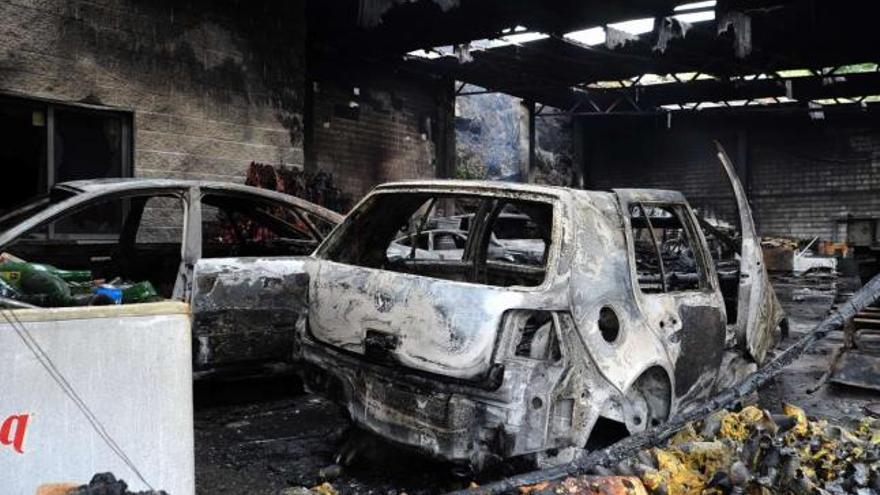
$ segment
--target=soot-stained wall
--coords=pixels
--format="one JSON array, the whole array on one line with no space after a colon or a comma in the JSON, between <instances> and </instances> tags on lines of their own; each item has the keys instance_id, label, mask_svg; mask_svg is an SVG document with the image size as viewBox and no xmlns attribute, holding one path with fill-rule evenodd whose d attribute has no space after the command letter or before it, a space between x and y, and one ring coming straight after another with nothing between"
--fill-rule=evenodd
<instances>
[{"instance_id":1,"label":"soot-stained wall","mask_svg":"<svg viewBox=\"0 0 880 495\"><path fill-rule=\"evenodd\" d=\"M585 178L587 187L598 188L629 187L648 187L681 190L691 203L710 215L732 220L735 206L731 192L715 155L713 140L720 140L735 163L748 194L760 233L766 236L780 235L807 239L818 236L824 239L835 239L837 222L847 216L880 218L880 118L872 114L860 115L827 114L823 120L812 120L805 114L760 114L747 117L674 115L669 129L665 118L586 119L585 123Z\"/></svg>"},{"instance_id":2,"label":"soot-stained wall","mask_svg":"<svg viewBox=\"0 0 880 495\"><path fill-rule=\"evenodd\" d=\"M0 4L0 93L77 103L86 103L130 110L134 118L134 175L142 177L164 177L243 181L248 166L252 161L299 166L303 164L303 114L305 79L305 35L304 2L262 2L190 0L180 1L91 0L87 1L3 0Z\"/></svg>"},{"instance_id":3,"label":"soot-stained wall","mask_svg":"<svg viewBox=\"0 0 880 495\"><path fill-rule=\"evenodd\" d=\"M311 84L308 148L306 163L307 169L332 173L337 186L357 200L376 185L387 181L451 177L454 157L453 86L451 81L389 71L352 68L348 73L340 73L336 70L314 75Z\"/></svg>"}]
</instances>

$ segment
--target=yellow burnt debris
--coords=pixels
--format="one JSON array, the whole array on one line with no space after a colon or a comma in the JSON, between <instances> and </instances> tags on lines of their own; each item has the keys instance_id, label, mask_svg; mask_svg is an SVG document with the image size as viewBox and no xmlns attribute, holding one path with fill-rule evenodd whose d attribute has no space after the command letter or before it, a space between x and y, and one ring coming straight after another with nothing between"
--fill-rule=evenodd
<instances>
[{"instance_id":1,"label":"yellow burnt debris","mask_svg":"<svg viewBox=\"0 0 880 495\"><path fill-rule=\"evenodd\" d=\"M786 404L781 415L775 415L754 406L747 407L738 412L721 411L695 424L689 424L670 439L665 447L650 449L650 456L641 455L629 465L621 464L623 471L642 472L641 479L649 493L668 495L710 495L732 493L759 494L788 493L796 495L818 493L880 493L880 421L866 418L849 428L844 425L830 424L823 420L810 420L802 409ZM645 466L645 459L653 460L653 465Z\"/></svg>"},{"instance_id":2,"label":"yellow burnt debris","mask_svg":"<svg viewBox=\"0 0 880 495\"><path fill-rule=\"evenodd\" d=\"M746 439L749 435L749 426L758 423L763 419L764 415L763 411L753 406L748 406L737 413L729 412L722 418L720 431L719 433L721 437L741 441Z\"/></svg>"},{"instance_id":3,"label":"yellow burnt debris","mask_svg":"<svg viewBox=\"0 0 880 495\"><path fill-rule=\"evenodd\" d=\"M311 492L312 491L320 495L339 495L339 493L334 486L329 483L325 482L321 484L312 488Z\"/></svg>"},{"instance_id":4,"label":"yellow burnt debris","mask_svg":"<svg viewBox=\"0 0 880 495\"><path fill-rule=\"evenodd\" d=\"M809 424L805 412L800 408L787 403L783 405L783 414L796 418L797 422L792 432L798 435L804 435L808 432Z\"/></svg>"}]
</instances>

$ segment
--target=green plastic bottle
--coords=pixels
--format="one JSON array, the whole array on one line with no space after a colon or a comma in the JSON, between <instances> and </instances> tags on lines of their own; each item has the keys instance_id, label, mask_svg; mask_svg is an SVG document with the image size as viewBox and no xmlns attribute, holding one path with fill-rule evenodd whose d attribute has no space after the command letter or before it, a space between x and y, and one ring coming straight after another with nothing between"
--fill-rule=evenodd
<instances>
[{"instance_id":1,"label":"green plastic bottle","mask_svg":"<svg viewBox=\"0 0 880 495\"><path fill-rule=\"evenodd\" d=\"M70 287L67 283L81 283L90 282L92 274L87 270L60 270L50 265L13 261L0 264L0 277L12 287L21 292L23 301L40 306L48 306L52 307L76 305L76 302L72 296Z\"/></svg>"},{"instance_id":2,"label":"green plastic bottle","mask_svg":"<svg viewBox=\"0 0 880 495\"><path fill-rule=\"evenodd\" d=\"M25 273L38 272L49 273L57 277L66 282L92 282L92 273L88 270L62 270L50 265L35 263L12 261L8 261L0 265L0 277L4 278L11 285L16 286Z\"/></svg>"},{"instance_id":3,"label":"green plastic bottle","mask_svg":"<svg viewBox=\"0 0 880 495\"><path fill-rule=\"evenodd\" d=\"M135 284L121 286L123 303L125 304L153 302L157 301L161 299L153 285L148 281L143 281Z\"/></svg>"}]
</instances>

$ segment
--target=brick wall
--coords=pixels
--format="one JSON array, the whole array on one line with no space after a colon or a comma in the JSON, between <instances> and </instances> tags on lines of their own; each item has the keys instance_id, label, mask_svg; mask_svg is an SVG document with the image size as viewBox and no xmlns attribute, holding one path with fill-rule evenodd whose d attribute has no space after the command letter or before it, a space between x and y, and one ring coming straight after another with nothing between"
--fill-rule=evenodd
<instances>
[{"instance_id":1,"label":"brick wall","mask_svg":"<svg viewBox=\"0 0 880 495\"><path fill-rule=\"evenodd\" d=\"M815 236L833 240L835 234L835 220L847 216L880 217L880 123L874 116L827 115L824 121L812 121L805 115L762 114L751 118L691 117L675 115L671 129L666 129L666 119L631 118L615 123L608 120L587 119L585 154L587 187L601 188L622 187L653 187L681 190L692 204L713 215L732 221L735 204L714 152L713 139L719 139L736 165L748 193L760 234L810 238Z\"/></svg>"},{"instance_id":2,"label":"brick wall","mask_svg":"<svg viewBox=\"0 0 880 495\"><path fill-rule=\"evenodd\" d=\"M136 176L191 178L243 181L245 170L252 161L303 166L303 112L305 69L304 2L248 2L232 0L139 1L133 0L1 0L0 11L0 92L71 102L82 102L132 110L135 130L134 169Z\"/></svg>"},{"instance_id":3,"label":"brick wall","mask_svg":"<svg viewBox=\"0 0 880 495\"><path fill-rule=\"evenodd\" d=\"M307 169L333 173L335 185L358 200L375 185L388 181L445 177L451 173L449 152L454 153L452 82L404 75L352 69L345 74L315 76L312 85L312 101Z\"/></svg>"}]
</instances>

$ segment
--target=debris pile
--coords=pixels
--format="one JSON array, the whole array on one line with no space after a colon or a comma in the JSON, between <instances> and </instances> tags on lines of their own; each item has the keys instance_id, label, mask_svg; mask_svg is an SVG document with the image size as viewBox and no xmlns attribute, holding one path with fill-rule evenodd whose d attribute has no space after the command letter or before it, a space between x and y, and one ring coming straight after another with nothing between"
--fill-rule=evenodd
<instances>
[{"instance_id":1,"label":"debris pile","mask_svg":"<svg viewBox=\"0 0 880 495\"><path fill-rule=\"evenodd\" d=\"M89 484L81 486L60 492L64 495L167 495L166 491L155 491L133 492L129 491L126 483L122 479L118 479L111 473L98 473L93 476Z\"/></svg>"},{"instance_id":2,"label":"debris pile","mask_svg":"<svg viewBox=\"0 0 880 495\"><path fill-rule=\"evenodd\" d=\"M697 423L689 424L675 435L665 447L641 451L636 457L611 468L596 467L594 475L638 476L650 494L763 494L780 493L803 494L857 494L866 495L880 493L880 420L866 417L851 428L830 424L824 420L809 421L803 410L786 404L781 415L775 415L750 405L739 412L719 411Z\"/></svg>"},{"instance_id":3,"label":"debris pile","mask_svg":"<svg viewBox=\"0 0 880 495\"><path fill-rule=\"evenodd\" d=\"M798 250L798 240L789 238L777 237L763 237L761 241L762 247L767 247L785 249L792 251Z\"/></svg>"},{"instance_id":4,"label":"debris pile","mask_svg":"<svg viewBox=\"0 0 880 495\"><path fill-rule=\"evenodd\" d=\"M771 272L780 272L789 273L793 271L795 254L798 249L798 243L795 239L779 238L770 238L764 237L761 242L762 253L767 270Z\"/></svg>"},{"instance_id":5,"label":"debris pile","mask_svg":"<svg viewBox=\"0 0 880 495\"><path fill-rule=\"evenodd\" d=\"M108 282L102 279L94 279L90 270L62 270L50 265L28 262L8 253L1 253L0 258L0 303L5 303L0 306L24 307L30 306L51 307L143 303L162 300L149 280L136 283L125 282L118 277ZM24 306L16 304L22 302Z\"/></svg>"}]
</instances>

